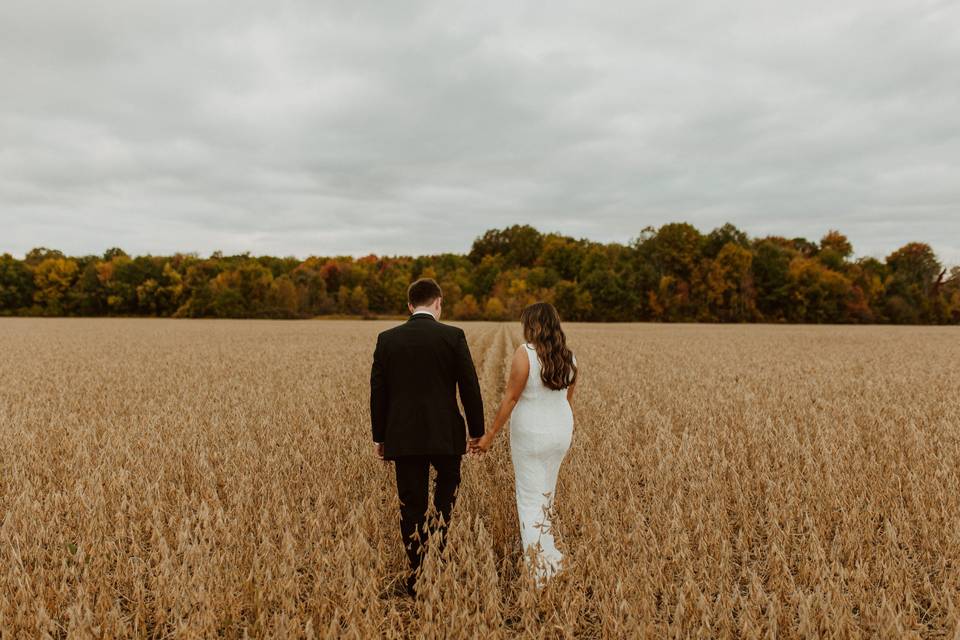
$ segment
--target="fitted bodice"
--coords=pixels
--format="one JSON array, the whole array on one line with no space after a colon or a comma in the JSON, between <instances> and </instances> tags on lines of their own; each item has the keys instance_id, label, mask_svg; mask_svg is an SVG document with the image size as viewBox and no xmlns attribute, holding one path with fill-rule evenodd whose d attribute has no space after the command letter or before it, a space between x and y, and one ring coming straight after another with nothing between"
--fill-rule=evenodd
<instances>
[{"instance_id":1,"label":"fitted bodice","mask_svg":"<svg viewBox=\"0 0 960 640\"><path fill-rule=\"evenodd\" d=\"M541 375L542 366L537 355L535 348L528 343L524 343L525 350L527 354L529 363L529 371L525 387L521 394L521 400L534 401L566 403L567 389L556 390L550 389L544 385Z\"/></svg>"}]
</instances>

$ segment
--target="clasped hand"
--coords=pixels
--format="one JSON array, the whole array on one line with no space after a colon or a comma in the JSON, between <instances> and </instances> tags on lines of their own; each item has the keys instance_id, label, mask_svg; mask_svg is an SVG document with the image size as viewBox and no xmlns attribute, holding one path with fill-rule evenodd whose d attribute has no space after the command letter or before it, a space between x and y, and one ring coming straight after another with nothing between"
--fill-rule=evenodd
<instances>
[{"instance_id":1,"label":"clasped hand","mask_svg":"<svg viewBox=\"0 0 960 640\"><path fill-rule=\"evenodd\" d=\"M468 454L477 455L481 455L487 452L492 445L494 436L491 432L487 432L481 438L471 438L468 442Z\"/></svg>"}]
</instances>

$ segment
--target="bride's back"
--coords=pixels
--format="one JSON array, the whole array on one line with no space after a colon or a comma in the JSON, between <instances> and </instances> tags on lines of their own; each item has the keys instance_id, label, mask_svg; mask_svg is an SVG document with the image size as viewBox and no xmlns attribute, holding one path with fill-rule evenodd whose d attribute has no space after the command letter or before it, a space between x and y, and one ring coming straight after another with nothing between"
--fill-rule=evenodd
<instances>
[{"instance_id":1,"label":"bride's back","mask_svg":"<svg viewBox=\"0 0 960 640\"><path fill-rule=\"evenodd\" d=\"M529 370L526 385L521 394L520 399L529 401L542 400L567 403L567 389L554 390L549 388L544 385L541 375L542 366L537 355L534 346L528 343L524 343L529 363ZM577 361L574 356L574 363Z\"/></svg>"}]
</instances>

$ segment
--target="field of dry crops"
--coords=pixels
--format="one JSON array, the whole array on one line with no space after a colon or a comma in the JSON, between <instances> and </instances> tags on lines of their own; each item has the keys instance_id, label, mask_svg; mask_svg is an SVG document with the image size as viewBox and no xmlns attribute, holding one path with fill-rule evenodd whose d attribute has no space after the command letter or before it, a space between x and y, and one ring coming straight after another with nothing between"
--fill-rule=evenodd
<instances>
[{"instance_id":1,"label":"field of dry crops","mask_svg":"<svg viewBox=\"0 0 960 640\"><path fill-rule=\"evenodd\" d=\"M956 328L803 327L654 325L569 325L568 333L583 373L575 402L576 434L558 484L556 527L571 566L539 594L519 567L521 563L507 438L501 436L489 456L464 462L464 480L445 557L429 556L417 601L401 595L402 553L392 466L374 459L369 441L368 376L375 336L388 322L4 319L0 321L0 631L3 637L608 637L957 637L960 612L960 333ZM519 326L477 323L465 325L492 418Z\"/></svg>"}]
</instances>

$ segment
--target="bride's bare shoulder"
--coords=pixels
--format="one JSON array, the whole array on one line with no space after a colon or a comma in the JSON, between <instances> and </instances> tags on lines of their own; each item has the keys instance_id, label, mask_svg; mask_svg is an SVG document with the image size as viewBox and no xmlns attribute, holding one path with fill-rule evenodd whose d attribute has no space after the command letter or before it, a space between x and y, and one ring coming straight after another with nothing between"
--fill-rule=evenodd
<instances>
[{"instance_id":1,"label":"bride's bare shoulder","mask_svg":"<svg viewBox=\"0 0 960 640\"><path fill-rule=\"evenodd\" d=\"M527 352L529 347L525 344L521 344L516 349L513 356L512 363L514 367L525 368L529 368L529 362Z\"/></svg>"}]
</instances>

